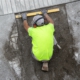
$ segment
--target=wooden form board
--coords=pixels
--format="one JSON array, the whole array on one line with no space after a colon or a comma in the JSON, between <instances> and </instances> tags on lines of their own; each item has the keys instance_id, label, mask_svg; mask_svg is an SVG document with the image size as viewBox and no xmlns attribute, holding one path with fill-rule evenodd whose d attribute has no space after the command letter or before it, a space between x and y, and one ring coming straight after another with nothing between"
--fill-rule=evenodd
<instances>
[{"instance_id":1,"label":"wooden form board","mask_svg":"<svg viewBox=\"0 0 80 80\"><path fill-rule=\"evenodd\" d=\"M40 11L36 12L27 13L26 16L33 16L37 14L42 14L42 12ZM48 10L47 14L48 13L57 12L61 10L58 8L55 9L52 9ZM22 15L18 14L14 16L17 18L21 18L21 16Z\"/></svg>"}]
</instances>

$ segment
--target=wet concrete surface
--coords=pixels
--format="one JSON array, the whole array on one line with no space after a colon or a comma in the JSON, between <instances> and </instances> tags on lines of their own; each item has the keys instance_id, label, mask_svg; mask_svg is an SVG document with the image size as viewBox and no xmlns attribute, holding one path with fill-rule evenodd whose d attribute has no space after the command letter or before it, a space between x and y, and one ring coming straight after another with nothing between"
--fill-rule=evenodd
<instances>
[{"instance_id":1,"label":"wet concrete surface","mask_svg":"<svg viewBox=\"0 0 80 80\"><path fill-rule=\"evenodd\" d=\"M77 45L75 45L79 43L79 41L80 41L78 37L79 37L79 22L80 22L79 18L79 5L80 1L76 1L78 2L71 3L66 5L67 4L51 7L45 8L47 9L52 8L56 8L56 7L60 8L60 12L54 13L49 14L52 18L54 21L56 32L55 31L55 36L58 42L62 48L60 51L55 45L54 54L52 58L49 63L49 72L44 72L41 70L42 64L42 63L37 61L32 58L31 51L31 37L29 37L27 32L23 27L22 19L14 19L14 15L13 14L9 16L10 15L5 16L0 18L0 21L2 21L0 24L1 33L0 38L1 45L0 46L0 80L80 80L80 64L76 61L79 61L79 56L76 60L74 57L76 52L79 53L79 46ZM31 21L32 21L32 17L28 17L28 22L30 26L32 26ZM76 35L76 30L78 30L77 34ZM74 17L75 19L75 23L73 19ZM78 17L75 18L75 16L78 16ZM5 28L2 27L4 26ZM77 29L76 27L77 25ZM3 32L5 33L2 33Z\"/></svg>"}]
</instances>

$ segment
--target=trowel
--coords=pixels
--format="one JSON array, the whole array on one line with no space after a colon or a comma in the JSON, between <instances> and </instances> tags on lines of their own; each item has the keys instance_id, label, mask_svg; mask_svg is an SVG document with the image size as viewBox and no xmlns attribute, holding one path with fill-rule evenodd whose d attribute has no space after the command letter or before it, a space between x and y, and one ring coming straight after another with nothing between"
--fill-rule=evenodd
<instances>
[{"instance_id":1,"label":"trowel","mask_svg":"<svg viewBox=\"0 0 80 80\"><path fill-rule=\"evenodd\" d=\"M61 47L58 43L54 35L54 45L56 45L60 50L61 48Z\"/></svg>"}]
</instances>

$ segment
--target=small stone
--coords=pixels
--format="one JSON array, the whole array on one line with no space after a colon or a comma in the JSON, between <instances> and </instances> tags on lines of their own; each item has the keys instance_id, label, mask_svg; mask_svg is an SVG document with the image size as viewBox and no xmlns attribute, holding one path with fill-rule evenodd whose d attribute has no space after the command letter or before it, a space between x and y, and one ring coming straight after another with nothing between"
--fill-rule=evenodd
<instances>
[{"instance_id":1,"label":"small stone","mask_svg":"<svg viewBox=\"0 0 80 80\"><path fill-rule=\"evenodd\" d=\"M17 37L18 35L18 33L15 33L10 36L12 37Z\"/></svg>"},{"instance_id":2,"label":"small stone","mask_svg":"<svg viewBox=\"0 0 80 80\"><path fill-rule=\"evenodd\" d=\"M75 57L78 58L78 53L75 53Z\"/></svg>"},{"instance_id":3,"label":"small stone","mask_svg":"<svg viewBox=\"0 0 80 80\"><path fill-rule=\"evenodd\" d=\"M16 43L16 41L14 37L10 39L12 39L12 42Z\"/></svg>"}]
</instances>

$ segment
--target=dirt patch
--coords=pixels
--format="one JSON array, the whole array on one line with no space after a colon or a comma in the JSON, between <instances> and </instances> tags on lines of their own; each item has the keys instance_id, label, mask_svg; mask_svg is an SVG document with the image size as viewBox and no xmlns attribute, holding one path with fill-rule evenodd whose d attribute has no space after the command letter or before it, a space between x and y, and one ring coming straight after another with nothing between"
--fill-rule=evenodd
<instances>
[{"instance_id":1,"label":"dirt patch","mask_svg":"<svg viewBox=\"0 0 80 80\"><path fill-rule=\"evenodd\" d=\"M17 22L19 36L18 39L18 45L21 52L22 60L21 58L22 74L23 80L54 80L52 79L57 80L63 80L63 76L64 78L65 74L70 75L74 77L75 76L77 76L77 79L75 80L79 80L80 73L79 69L80 65L77 65L77 64L73 57L74 55L74 50L72 46L73 44L73 39L71 34L70 33L69 27L71 27L68 24L66 12L65 5L59 5L61 6L56 6L60 8L60 12L54 13L49 14L52 18L54 21L56 31L55 34L56 38L58 42L62 48L60 51L55 45L55 49L54 54L52 58L49 63L49 72L42 72L41 69L41 64L43 63L35 61L32 57L31 54L31 39L28 35L28 34L23 27L22 20L20 19L16 19L16 24ZM31 26L32 17L30 17L29 16L28 21ZM53 6L52 8L54 8Z\"/></svg>"}]
</instances>

